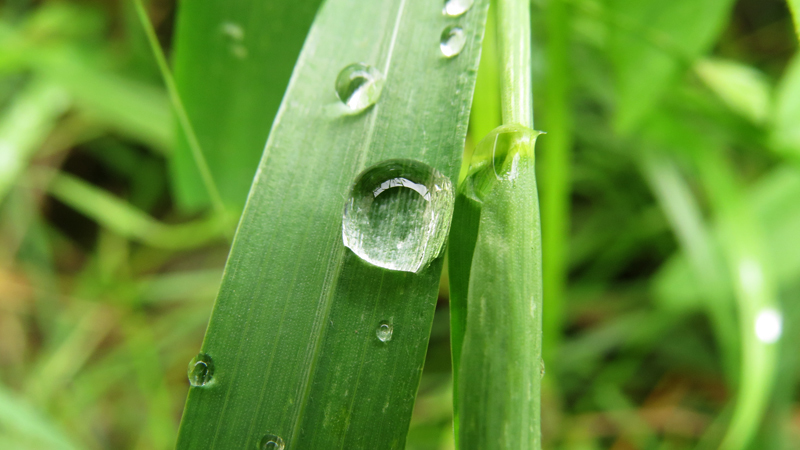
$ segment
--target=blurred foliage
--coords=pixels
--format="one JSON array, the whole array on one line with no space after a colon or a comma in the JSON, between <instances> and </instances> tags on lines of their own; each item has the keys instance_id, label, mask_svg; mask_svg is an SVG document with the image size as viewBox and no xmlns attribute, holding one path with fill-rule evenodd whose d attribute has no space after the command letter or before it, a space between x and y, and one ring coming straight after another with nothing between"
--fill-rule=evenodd
<instances>
[{"instance_id":1,"label":"blurred foliage","mask_svg":"<svg viewBox=\"0 0 800 450\"><path fill-rule=\"evenodd\" d=\"M797 38L786 3L776 0L533 0L536 116L548 118L548 84L568 76L567 109L570 123L569 224L563 221L570 248L564 258L568 274L558 340L552 340L544 383L544 448L600 448L717 448L726 435L728 448L799 449L798 356L791 344L797 334L800 308L800 59L796 56ZM228 248L222 225L176 207L169 167L176 135L167 95L140 25L129 2L5 0L0 13L0 449L172 449L187 388L186 365L199 346ZM407 448L452 449L447 300L444 285ZM554 2L567 9L567 64L550 67L544 53L551 41L543 18ZM177 13L173 1L159 0L149 3L150 17L168 54ZM478 142L498 114L490 98L480 93L475 99L487 108L474 114L470 142ZM758 327L764 311L777 311L783 319L782 340L771 345ZM478 91L497 82L490 63L481 65ZM539 157L548 158L548 136L540 138ZM271 94L280 99L283 85Z\"/></svg>"}]
</instances>

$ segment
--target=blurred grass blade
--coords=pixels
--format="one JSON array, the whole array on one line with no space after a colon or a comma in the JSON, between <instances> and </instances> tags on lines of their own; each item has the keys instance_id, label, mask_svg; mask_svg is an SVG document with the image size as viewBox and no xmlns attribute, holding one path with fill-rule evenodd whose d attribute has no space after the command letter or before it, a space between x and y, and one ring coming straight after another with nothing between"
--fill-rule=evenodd
<instances>
[{"instance_id":1,"label":"blurred grass blade","mask_svg":"<svg viewBox=\"0 0 800 450\"><path fill-rule=\"evenodd\" d=\"M136 11L146 33L147 37L168 92L182 135L186 140L191 151L192 158L202 181L204 188L210 199L211 205L219 215L225 216L226 209L212 175L211 171L196 134L195 129L189 118L185 107L154 30L141 0L134 0Z\"/></svg>"},{"instance_id":2,"label":"blurred grass blade","mask_svg":"<svg viewBox=\"0 0 800 450\"><path fill-rule=\"evenodd\" d=\"M734 61L715 58L706 58L697 62L694 67L695 71L707 86L727 105L734 111L756 124L763 124L767 119L771 108L772 88L765 74L754 68Z\"/></svg>"},{"instance_id":3,"label":"blurred grass blade","mask_svg":"<svg viewBox=\"0 0 800 450\"><path fill-rule=\"evenodd\" d=\"M771 145L777 150L789 156L795 160L800 160L800 120L800 56L795 56L790 62L776 90L770 137Z\"/></svg>"},{"instance_id":4,"label":"blurred grass blade","mask_svg":"<svg viewBox=\"0 0 800 450\"><path fill-rule=\"evenodd\" d=\"M664 211L683 252L687 257L696 284L701 290L701 296L716 335L716 340L722 351L722 362L729 380L734 381L738 376L738 331L733 309L729 300L730 289L726 286L728 279L725 275L723 263L719 257L717 249L703 220L700 208L687 183L680 173L676 164L665 155L656 150L646 149L640 153L643 172L656 198Z\"/></svg>"},{"instance_id":5,"label":"blurred grass blade","mask_svg":"<svg viewBox=\"0 0 800 450\"><path fill-rule=\"evenodd\" d=\"M282 441L287 449L346 448L403 448L431 327L443 257L439 257L418 273L391 271L367 264L342 244L342 212L355 177L367 167L392 158L412 159L429 165L455 182L463 148L488 1L478 1L458 19L442 15L442 5L423 0L384 0L380 1L330 0L320 10L305 44L269 138L231 253L202 349L214 363L210 383L191 387L178 438L178 449L255 449L262 438ZM369 63L386 76L382 93L374 106L355 114L336 97L335 82L342 69L355 62ZM439 45L444 28L457 24L463 31L464 47L457 55L446 59ZM382 322L392 330L391 339L379 339ZM394 218L390 225L403 226Z\"/></svg>"},{"instance_id":6,"label":"blurred grass blade","mask_svg":"<svg viewBox=\"0 0 800 450\"><path fill-rule=\"evenodd\" d=\"M530 68L530 7L527 1L501 0L498 4L498 37L501 66L502 108L503 121L509 124L497 128L484 138L473 153L466 179L459 185L449 249L449 267L451 294L451 338L454 378L454 421L457 447L461 449L540 449L541 320L542 294L540 228L534 157L534 146L538 133L528 128L533 126Z\"/></svg>"},{"instance_id":7,"label":"blurred grass blade","mask_svg":"<svg viewBox=\"0 0 800 450\"><path fill-rule=\"evenodd\" d=\"M630 131L654 107L670 83L676 79L680 68L686 66L709 48L724 24L733 1L729 0L677 0L666 2L631 0L610 0L608 8L615 21L611 29L609 49L617 77L617 111L616 124L619 130Z\"/></svg>"},{"instance_id":8,"label":"blurred grass blade","mask_svg":"<svg viewBox=\"0 0 800 450\"><path fill-rule=\"evenodd\" d=\"M567 2L557 0L548 2L545 10L548 42L546 52L547 61L544 125L549 134L542 144L539 171L542 176L542 200L544 307L547 313L543 318L543 336L545 361L550 365L557 363L556 350L561 340L568 271L568 247L570 224L571 159L573 140L571 102L572 76L569 62L572 8Z\"/></svg>"},{"instance_id":9,"label":"blurred grass blade","mask_svg":"<svg viewBox=\"0 0 800 450\"><path fill-rule=\"evenodd\" d=\"M56 450L78 450L82 448L73 444L70 439L45 417L28 403L21 399L15 397L0 384L0 445L6 438L10 442L15 442L15 446L3 448L44 448Z\"/></svg>"},{"instance_id":10,"label":"blurred grass blade","mask_svg":"<svg viewBox=\"0 0 800 450\"><path fill-rule=\"evenodd\" d=\"M787 0L788 5L794 19L796 33L800 39L800 0Z\"/></svg>"},{"instance_id":11,"label":"blurred grass blade","mask_svg":"<svg viewBox=\"0 0 800 450\"><path fill-rule=\"evenodd\" d=\"M65 173L52 173L52 179L45 182L48 190L54 197L114 232L126 238L140 241L151 246L168 249L179 249L194 248L216 239L223 240L224 221L218 216L181 224L165 224L154 219L147 214L103 190Z\"/></svg>"},{"instance_id":12,"label":"blurred grass blade","mask_svg":"<svg viewBox=\"0 0 800 450\"><path fill-rule=\"evenodd\" d=\"M299 53L321 0L277 1L230 0L210 0L202 2L184 2L180 3L174 51L175 79L186 109L223 200L228 208L237 211L242 209L269 132ZM196 209L208 201L191 154L193 150L185 139L180 139L171 165L176 198L185 208Z\"/></svg>"},{"instance_id":13,"label":"blurred grass blade","mask_svg":"<svg viewBox=\"0 0 800 450\"><path fill-rule=\"evenodd\" d=\"M774 290L774 278L771 268L766 265L760 229L751 212L744 201L726 161L712 150L699 155L699 166L703 181L720 220L722 244L727 258L738 306L741 349L740 371L736 402L728 429L720 448L727 450L747 449L762 422L772 391L776 365L777 347L782 331L782 315Z\"/></svg>"},{"instance_id":14,"label":"blurred grass blade","mask_svg":"<svg viewBox=\"0 0 800 450\"><path fill-rule=\"evenodd\" d=\"M0 203L4 199L12 185L20 175L27 167L30 159L53 129L61 115L65 112L69 105L69 98L65 92L57 86L42 80L34 79L17 96L0 117Z\"/></svg>"}]
</instances>

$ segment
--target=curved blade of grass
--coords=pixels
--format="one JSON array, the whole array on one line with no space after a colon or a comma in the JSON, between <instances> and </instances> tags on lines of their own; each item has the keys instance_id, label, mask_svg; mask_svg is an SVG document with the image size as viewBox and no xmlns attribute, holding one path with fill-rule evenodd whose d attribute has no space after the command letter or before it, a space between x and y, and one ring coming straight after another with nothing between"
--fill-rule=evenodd
<instances>
[{"instance_id":1,"label":"curved blade of grass","mask_svg":"<svg viewBox=\"0 0 800 450\"><path fill-rule=\"evenodd\" d=\"M788 5L794 19L796 33L800 39L800 0L787 0Z\"/></svg>"},{"instance_id":2,"label":"curved blade of grass","mask_svg":"<svg viewBox=\"0 0 800 450\"><path fill-rule=\"evenodd\" d=\"M281 437L287 449L345 448L403 448L431 326L442 263L441 257L417 274L389 271L367 264L342 246L342 211L352 182L365 167L390 158L411 158L428 164L455 181L463 147L488 2L478 0L466 14L458 18L443 17L440 5L424 0L329 0L317 15L275 122L235 240L202 349L214 362L213 380L207 385L190 389L178 439L178 448L211 450L255 448L260 437L269 434ZM387 77L381 96L374 107L353 116L336 97L333 83L342 68L359 60L374 65ZM438 45L444 27L457 24L465 31L466 45L455 58L444 58ZM376 330L382 320L390 321L395 329L389 343L377 339Z\"/></svg>"},{"instance_id":3,"label":"curved blade of grass","mask_svg":"<svg viewBox=\"0 0 800 450\"><path fill-rule=\"evenodd\" d=\"M727 450L746 449L754 437L759 427L770 398L776 365L777 345L782 317L774 290L772 270L766 266L760 228L754 219L745 202L741 201L742 196L726 161L714 152L706 152L698 161L704 184L720 220L722 243L727 259L738 307L741 357L738 391L732 418L720 448Z\"/></svg>"},{"instance_id":4,"label":"curved blade of grass","mask_svg":"<svg viewBox=\"0 0 800 450\"><path fill-rule=\"evenodd\" d=\"M454 376L454 419L457 447L461 449L540 449L541 324L542 289L540 227L533 147L537 133L528 129L533 126L530 69L530 9L527 1L501 0L498 4L498 37L501 66L502 106L503 122L512 124L495 129L478 146L472 159L468 175L459 187L449 248L449 269L451 293L451 340ZM511 164L509 175L498 176L497 165L501 160ZM504 149L498 144L506 135L513 136Z\"/></svg>"},{"instance_id":5,"label":"curved blade of grass","mask_svg":"<svg viewBox=\"0 0 800 450\"><path fill-rule=\"evenodd\" d=\"M242 209L271 126L279 107L294 66L321 0L275 1L226 0L184 2L180 4L174 47L175 79L191 123L195 126L197 142L180 139L171 163L176 198L186 209L197 209L209 201L202 189L203 181L193 162L195 146L201 147L226 207L238 212Z\"/></svg>"},{"instance_id":6,"label":"curved blade of grass","mask_svg":"<svg viewBox=\"0 0 800 450\"><path fill-rule=\"evenodd\" d=\"M65 173L52 173L52 179L46 181L47 188L52 196L114 232L126 238L137 240L154 247L169 249L178 249L195 248L216 239L224 241L225 222L218 216L181 224L165 224L154 219L144 212L117 198L106 191Z\"/></svg>"}]
</instances>

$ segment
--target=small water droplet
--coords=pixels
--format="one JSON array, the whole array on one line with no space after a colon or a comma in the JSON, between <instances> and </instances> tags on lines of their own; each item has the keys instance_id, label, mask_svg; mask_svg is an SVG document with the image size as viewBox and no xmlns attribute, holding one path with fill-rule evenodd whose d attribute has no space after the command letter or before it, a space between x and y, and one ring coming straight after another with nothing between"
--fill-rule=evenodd
<instances>
[{"instance_id":1,"label":"small water droplet","mask_svg":"<svg viewBox=\"0 0 800 450\"><path fill-rule=\"evenodd\" d=\"M471 159L467 178L463 184L467 196L479 202L492 188L497 181L514 181L525 170L533 167L532 162L534 158L534 145L537 137L542 133L517 124L499 126L493 130L483 138L476 148Z\"/></svg>"},{"instance_id":2,"label":"small water droplet","mask_svg":"<svg viewBox=\"0 0 800 450\"><path fill-rule=\"evenodd\" d=\"M343 243L362 259L372 264L386 269L418 273L440 254L448 233L453 212L454 194L451 181L435 169L418 161L394 159L382 162L366 169L356 178L345 206L343 216Z\"/></svg>"},{"instance_id":3,"label":"small water droplet","mask_svg":"<svg viewBox=\"0 0 800 450\"><path fill-rule=\"evenodd\" d=\"M235 41L242 41L244 38L244 29L239 24L232 22L226 22L222 24L221 29L222 34L228 38Z\"/></svg>"},{"instance_id":4,"label":"small water droplet","mask_svg":"<svg viewBox=\"0 0 800 450\"><path fill-rule=\"evenodd\" d=\"M285 444L282 438L276 435L272 434L265 434L259 441L258 450L284 450Z\"/></svg>"},{"instance_id":5,"label":"small water droplet","mask_svg":"<svg viewBox=\"0 0 800 450\"><path fill-rule=\"evenodd\" d=\"M187 373L189 381L192 386L205 386L213 379L214 365L210 356L201 352L192 359L189 363Z\"/></svg>"},{"instance_id":6,"label":"small water droplet","mask_svg":"<svg viewBox=\"0 0 800 450\"><path fill-rule=\"evenodd\" d=\"M445 28L441 35L440 45L440 49L444 56L448 58L454 57L460 53L466 44L466 35L461 28L454 26L450 26Z\"/></svg>"},{"instance_id":7,"label":"small water droplet","mask_svg":"<svg viewBox=\"0 0 800 450\"><path fill-rule=\"evenodd\" d=\"M385 321L382 321L376 330L376 334L379 340L383 342L389 342L392 338L393 330L393 326L389 323Z\"/></svg>"},{"instance_id":8,"label":"small water droplet","mask_svg":"<svg viewBox=\"0 0 800 450\"><path fill-rule=\"evenodd\" d=\"M474 0L446 0L444 8L443 13L448 16L455 17L459 16L465 13L473 6Z\"/></svg>"},{"instance_id":9,"label":"small water droplet","mask_svg":"<svg viewBox=\"0 0 800 450\"><path fill-rule=\"evenodd\" d=\"M545 376L546 371L545 367L545 363L542 358L541 360L540 358L540 374L542 378Z\"/></svg>"},{"instance_id":10,"label":"small water droplet","mask_svg":"<svg viewBox=\"0 0 800 450\"><path fill-rule=\"evenodd\" d=\"M348 66L341 70L337 77L335 85L336 92L340 100L352 110L357 112L365 109L374 104L380 96L385 81L382 73L372 66L362 63L355 63Z\"/></svg>"}]
</instances>

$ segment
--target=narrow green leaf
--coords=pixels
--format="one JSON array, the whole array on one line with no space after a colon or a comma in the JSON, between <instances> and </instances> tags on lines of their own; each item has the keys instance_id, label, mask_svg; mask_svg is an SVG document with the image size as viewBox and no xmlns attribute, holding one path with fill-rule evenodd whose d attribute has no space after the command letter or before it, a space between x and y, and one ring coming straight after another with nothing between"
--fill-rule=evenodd
<instances>
[{"instance_id":1,"label":"narrow green leaf","mask_svg":"<svg viewBox=\"0 0 800 450\"><path fill-rule=\"evenodd\" d=\"M695 71L711 90L715 92L722 101L735 112L757 124L762 124L767 120L771 107L772 89L765 75L756 69L734 61L712 58L707 58L699 61L695 66Z\"/></svg>"},{"instance_id":2,"label":"narrow green leaf","mask_svg":"<svg viewBox=\"0 0 800 450\"><path fill-rule=\"evenodd\" d=\"M227 207L239 211L243 206L268 135L299 53L321 0L278 1L230 0L183 1L180 5L175 41L175 80L211 172ZM171 163L178 202L190 209L197 209L207 201L188 141L180 139Z\"/></svg>"},{"instance_id":3,"label":"narrow green leaf","mask_svg":"<svg viewBox=\"0 0 800 450\"><path fill-rule=\"evenodd\" d=\"M55 126L57 121L69 106L70 101L69 97L63 89L51 83L35 78L14 100L0 118L0 201L2 201L19 176L27 168L29 161Z\"/></svg>"},{"instance_id":4,"label":"narrow green leaf","mask_svg":"<svg viewBox=\"0 0 800 450\"><path fill-rule=\"evenodd\" d=\"M670 83L675 81L680 69L692 63L695 58L707 51L722 28L732 4L733 0L677 0L666 2L654 2L635 0L611 0L608 7L614 22L611 27L609 51L617 75L617 127L626 131L635 127L639 122L657 103Z\"/></svg>"},{"instance_id":5,"label":"narrow green leaf","mask_svg":"<svg viewBox=\"0 0 800 450\"><path fill-rule=\"evenodd\" d=\"M792 13L794 20L796 32L798 34L798 38L800 38L800 0L787 0L788 5Z\"/></svg>"},{"instance_id":6,"label":"narrow green leaf","mask_svg":"<svg viewBox=\"0 0 800 450\"><path fill-rule=\"evenodd\" d=\"M441 256L417 273L392 271L368 264L342 245L342 214L353 183L364 168L389 159L411 159L429 165L454 182L460 164L488 1L477 1L467 13L456 18L442 15L442 5L423 0L386 0L380 1L330 0L321 8L305 44L272 131L238 231L202 349L214 366L210 382L190 388L178 441L179 449L243 449L280 438L286 449L347 448L403 448L430 331L442 263ZM355 114L336 97L335 82L344 67L359 62L370 64L386 77L376 104ZM463 30L466 41L460 53L447 59L439 48L443 29L456 24ZM386 226L405 227L401 217ZM196 385L206 380L200 365ZM381 324L392 327L390 340Z\"/></svg>"},{"instance_id":7,"label":"narrow green leaf","mask_svg":"<svg viewBox=\"0 0 800 450\"><path fill-rule=\"evenodd\" d=\"M217 239L222 240L225 224L221 217L217 216L182 224L165 224L154 219L143 212L103 190L65 173L52 173L52 180L46 179L47 188L54 197L106 227L124 237L140 241L151 246L170 249L178 249L193 248Z\"/></svg>"}]
</instances>

